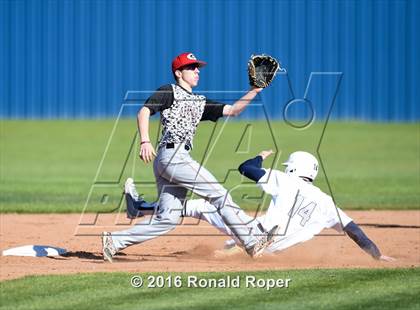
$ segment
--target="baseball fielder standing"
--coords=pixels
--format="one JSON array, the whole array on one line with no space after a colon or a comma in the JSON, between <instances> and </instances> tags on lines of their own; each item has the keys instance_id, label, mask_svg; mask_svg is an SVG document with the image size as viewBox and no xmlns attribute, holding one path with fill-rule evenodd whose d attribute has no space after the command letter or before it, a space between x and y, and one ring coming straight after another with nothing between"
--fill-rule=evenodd
<instances>
[{"instance_id":1,"label":"baseball fielder standing","mask_svg":"<svg viewBox=\"0 0 420 310\"><path fill-rule=\"evenodd\" d=\"M172 61L172 70L176 83L160 87L146 102L138 114L138 123L141 141L140 150L140 158L148 164L155 157L153 167L156 180L159 198L159 205L158 212L153 217L150 224L148 220L138 224L127 230L112 233L104 232L102 239L104 259L111 261L113 256L119 251L129 246L143 242L164 234L175 228L179 221L182 213L184 201L188 190L204 198L214 206L222 219L242 245L248 254L254 257L260 255L268 245L272 232L265 232L260 225L247 226L248 218L244 212L235 204L227 190L219 184L213 175L192 158L189 153L193 146L193 139L199 122L209 120L214 122L222 116L237 116L243 111L262 88L253 87L240 99L232 105L221 104L207 99L203 95L193 94L192 89L198 85L200 68L207 64L197 59L192 53L182 53ZM149 117L160 111L160 119L162 126L162 135L158 144L156 153L149 136Z\"/></svg>"}]
</instances>

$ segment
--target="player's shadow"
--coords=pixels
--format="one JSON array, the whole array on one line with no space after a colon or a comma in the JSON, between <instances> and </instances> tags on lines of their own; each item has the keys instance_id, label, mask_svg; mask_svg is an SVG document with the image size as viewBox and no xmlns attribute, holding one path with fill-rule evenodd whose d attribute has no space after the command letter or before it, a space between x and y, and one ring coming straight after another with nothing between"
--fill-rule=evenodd
<instances>
[{"instance_id":1,"label":"player's shadow","mask_svg":"<svg viewBox=\"0 0 420 310\"><path fill-rule=\"evenodd\" d=\"M70 251L57 257L49 257L55 259L70 258L74 258L72 257L83 259L98 261L103 261L103 257L102 254L89 252L83 251ZM117 253L120 255L123 253Z\"/></svg>"}]
</instances>

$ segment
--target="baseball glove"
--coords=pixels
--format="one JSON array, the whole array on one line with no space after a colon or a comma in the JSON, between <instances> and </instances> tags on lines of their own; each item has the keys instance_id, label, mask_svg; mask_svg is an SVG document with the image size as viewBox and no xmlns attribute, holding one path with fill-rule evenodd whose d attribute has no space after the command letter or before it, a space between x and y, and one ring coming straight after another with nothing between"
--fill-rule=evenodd
<instances>
[{"instance_id":1,"label":"baseball glove","mask_svg":"<svg viewBox=\"0 0 420 310\"><path fill-rule=\"evenodd\" d=\"M264 88L270 85L274 78L278 70L284 70L280 68L280 63L274 58L268 55L263 54L261 55L252 55L248 63L248 74L250 85L260 88Z\"/></svg>"}]
</instances>

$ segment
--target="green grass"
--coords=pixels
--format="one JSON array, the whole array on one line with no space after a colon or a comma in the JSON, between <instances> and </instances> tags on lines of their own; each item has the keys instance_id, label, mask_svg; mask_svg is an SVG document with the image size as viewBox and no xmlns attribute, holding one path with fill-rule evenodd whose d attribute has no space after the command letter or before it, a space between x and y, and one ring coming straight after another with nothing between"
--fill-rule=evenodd
<instances>
[{"instance_id":1,"label":"green grass","mask_svg":"<svg viewBox=\"0 0 420 310\"><path fill-rule=\"evenodd\" d=\"M0 138L0 203L2 212L24 212L29 213L46 212L79 212L83 210L115 122L110 120L46 121L10 121L2 120ZM343 209L420 209L420 133L419 124L386 124L331 122L328 127L319 151L336 201ZM212 137L214 125L209 122L201 123L194 143L193 157L198 161L206 157L205 165L227 188L232 189L232 194L236 202L245 209L256 209L260 200L261 192L251 183L242 178L236 170L239 163L257 153L262 149L277 148L277 157L267 161L265 165L282 169L280 164L291 151L300 150L315 152L321 135L323 124L317 123L305 130L296 130L281 122L271 122L272 132L266 122L218 122ZM138 145L130 151L130 146L137 129L135 121L125 119L118 123L96 180L99 184L93 187L87 211L110 211L117 207L121 197L121 189L126 177L133 176L148 200L156 199L156 194L152 166L143 164L137 157ZM321 171L316 184L329 193L324 172ZM156 141L158 133L157 122L152 122L151 135Z\"/></svg>"},{"instance_id":2,"label":"green grass","mask_svg":"<svg viewBox=\"0 0 420 310\"><path fill-rule=\"evenodd\" d=\"M238 309L418 309L420 305L420 267L409 269L388 269L304 270L226 273L194 273L199 278L210 278L215 279L226 278L227 274L233 277L241 275L241 288L187 288L186 283L187 276L193 274L177 273L154 273L155 276L181 276L183 280L183 288L146 288L132 288L129 279L135 274L123 273L105 273L53 276L26 277L21 279L1 282L1 302L0 309L117 309ZM261 288L246 288L244 277L252 275L260 279L291 279L288 288L275 288L268 290ZM145 279L151 274L139 274Z\"/></svg>"}]
</instances>

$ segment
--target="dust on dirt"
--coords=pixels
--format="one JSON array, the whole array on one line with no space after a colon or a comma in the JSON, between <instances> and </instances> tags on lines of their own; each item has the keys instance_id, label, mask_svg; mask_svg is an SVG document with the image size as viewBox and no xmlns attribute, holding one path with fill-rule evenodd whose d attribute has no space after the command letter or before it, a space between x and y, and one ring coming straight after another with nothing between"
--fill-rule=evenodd
<instances>
[{"instance_id":1,"label":"dust on dirt","mask_svg":"<svg viewBox=\"0 0 420 310\"><path fill-rule=\"evenodd\" d=\"M397 258L396 262L388 263L376 261L366 254L348 237L328 230L309 241L272 255L266 255L257 259L251 259L243 253L237 253L228 257L215 257L215 251L222 249L228 237L220 234L216 229L203 222L198 225L194 225L198 220L187 219L178 227L169 234L126 249L117 255L113 264L102 261L100 234L103 230L113 231L127 229L129 225L116 225L115 214L104 214L94 227L89 227L89 233L85 235L75 234L80 218L78 214L53 214L47 215L21 214L1 214L0 250L31 244L46 244L67 249L66 255L53 258L43 257L22 257L0 256L0 280L14 279L28 275L63 274L121 271L132 272L174 272L276 270L312 268L387 268L420 266L420 229L399 227L389 228L362 226L367 235L377 244L383 254ZM420 226L420 211L351 211L347 213L358 223L370 223Z\"/></svg>"}]
</instances>

